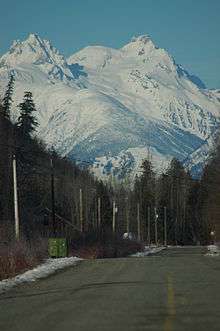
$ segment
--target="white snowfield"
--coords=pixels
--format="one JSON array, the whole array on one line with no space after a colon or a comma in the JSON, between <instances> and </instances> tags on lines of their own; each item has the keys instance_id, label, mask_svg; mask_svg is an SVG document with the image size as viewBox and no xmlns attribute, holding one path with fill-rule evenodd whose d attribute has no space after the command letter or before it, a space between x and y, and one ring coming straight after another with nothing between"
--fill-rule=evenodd
<instances>
[{"instance_id":1,"label":"white snowfield","mask_svg":"<svg viewBox=\"0 0 220 331\"><path fill-rule=\"evenodd\" d=\"M20 284L29 282L33 282L39 279L45 278L59 270L76 264L78 262L82 260L82 259L75 257L69 257L67 258L49 259L45 261L46 262L42 264L33 269L29 270L22 274L16 276L16 277L0 281L0 293L2 293L10 289L15 286Z\"/></svg>"},{"instance_id":2,"label":"white snowfield","mask_svg":"<svg viewBox=\"0 0 220 331\"><path fill-rule=\"evenodd\" d=\"M210 256L220 256L220 246L218 245L209 245L208 247L207 245L208 253L205 255Z\"/></svg>"},{"instance_id":3,"label":"white snowfield","mask_svg":"<svg viewBox=\"0 0 220 331\"><path fill-rule=\"evenodd\" d=\"M34 34L30 34L26 41L15 41L9 51L0 58L0 90L3 95L10 74L13 73L16 78L12 118L16 118L18 109L16 105L21 102L24 90L32 91L38 112L37 117L40 124L37 134L49 145L53 147L62 154L74 159L91 161L91 170L99 177L106 178L113 175L118 178L122 178L129 174L131 181L140 170L141 161L150 154L153 163L160 170L166 168L170 160L175 157L182 161L196 173L201 169L213 144L216 131L219 126L220 104L220 90L207 90L202 82L198 77L191 75L183 68L175 63L174 59L163 49L157 48L148 36L139 36L120 49L116 49L100 46L90 46L83 49L66 59L47 41Z\"/></svg>"},{"instance_id":4,"label":"white snowfield","mask_svg":"<svg viewBox=\"0 0 220 331\"><path fill-rule=\"evenodd\" d=\"M143 257L159 253L160 252L165 249L167 248L164 246L146 246L143 252L138 252L136 253L131 255L131 257Z\"/></svg>"}]
</instances>

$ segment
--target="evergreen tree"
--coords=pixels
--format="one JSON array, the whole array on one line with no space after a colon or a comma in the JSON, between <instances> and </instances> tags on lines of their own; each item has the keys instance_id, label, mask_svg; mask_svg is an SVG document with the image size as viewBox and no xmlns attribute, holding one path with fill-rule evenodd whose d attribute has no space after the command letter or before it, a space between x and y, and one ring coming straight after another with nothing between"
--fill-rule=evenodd
<instances>
[{"instance_id":1,"label":"evergreen tree","mask_svg":"<svg viewBox=\"0 0 220 331\"><path fill-rule=\"evenodd\" d=\"M142 238L146 239L147 237L146 218L147 220L148 207L150 207L153 216L153 211L156 203L155 198L155 175L151 162L148 160L144 160L141 167L142 173L140 177L136 177L136 179L134 185L134 208L133 206L134 212L133 217L137 219L137 204L139 204L141 225Z\"/></svg>"},{"instance_id":2,"label":"evergreen tree","mask_svg":"<svg viewBox=\"0 0 220 331\"><path fill-rule=\"evenodd\" d=\"M12 102L12 97L14 86L14 76L11 74L7 87L5 94L3 98L2 107L3 105L3 116L8 119L10 118L10 110Z\"/></svg>"},{"instance_id":3,"label":"evergreen tree","mask_svg":"<svg viewBox=\"0 0 220 331\"><path fill-rule=\"evenodd\" d=\"M38 124L33 113L36 111L34 102L33 101L33 97L31 92L25 92L23 102L18 105L21 111L20 116L19 116L17 125L19 130L23 136L29 136L35 131Z\"/></svg>"},{"instance_id":4,"label":"evergreen tree","mask_svg":"<svg viewBox=\"0 0 220 331\"><path fill-rule=\"evenodd\" d=\"M147 202L150 205L154 205L155 203L155 174L153 170L153 167L150 161L146 160L144 160L141 167L142 171L142 174L140 178L141 194L142 199L144 204Z\"/></svg>"},{"instance_id":5,"label":"evergreen tree","mask_svg":"<svg viewBox=\"0 0 220 331\"><path fill-rule=\"evenodd\" d=\"M0 241L4 241L4 234L6 237L10 237L11 225L11 220L13 219L12 198L13 197L12 192L12 131L13 133L12 125L9 119L4 116L4 108L0 103L0 164ZM4 231L2 232L1 226L4 226Z\"/></svg>"},{"instance_id":6,"label":"evergreen tree","mask_svg":"<svg viewBox=\"0 0 220 331\"><path fill-rule=\"evenodd\" d=\"M199 204L199 208L201 228L200 232L203 236L202 241L206 243L212 239L213 240L220 241L220 202L220 144L218 144L215 149L212 156L209 161L204 170L203 175L201 179L200 185ZM210 239L210 232L215 230L215 237Z\"/></svg>"},{"instance_id":7,"label":"evergreen tree","mask_svg":"<svg viewBox=\"0 0 220 331\"><path fill-rule=\"evenodd\" d=\"M193 241L192 227L187 216L187 204L191 181L190 175L187 173L180 161L173 159L167 172L170 184L170 213L172 225L174 243L183 244L189 241Z\"/></svg>"}]
</instances>

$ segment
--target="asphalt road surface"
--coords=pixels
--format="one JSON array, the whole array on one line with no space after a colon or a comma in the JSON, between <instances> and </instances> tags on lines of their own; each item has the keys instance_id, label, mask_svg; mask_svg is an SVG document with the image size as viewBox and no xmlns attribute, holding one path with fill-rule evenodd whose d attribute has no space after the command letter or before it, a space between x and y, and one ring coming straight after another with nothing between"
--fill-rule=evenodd
<instances>
[{"instance_id":1,"label":"asphalt road surface","mask_svg":"<svg viewBox=\"0 0 220 331\"><path fill-rule=\"evenodd\" d=\"M220 258L204 256L205 248L196 247L194 248L172 248L162 252L157 255L143 258L132 258L97 260L84 261L75 266L58 273L46 279L20 286L0 295L0 331L115 331L140 331L144 330L185 331L220 331Z\"/></svg>"}]
</instances>

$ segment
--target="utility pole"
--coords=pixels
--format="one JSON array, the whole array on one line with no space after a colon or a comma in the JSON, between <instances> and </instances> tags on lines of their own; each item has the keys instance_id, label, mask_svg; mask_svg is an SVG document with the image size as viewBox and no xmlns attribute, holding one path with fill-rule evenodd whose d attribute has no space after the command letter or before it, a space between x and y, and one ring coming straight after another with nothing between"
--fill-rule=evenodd
<instances>
[{"instance_id":1,"label":"utility pole","mask_svg":"<svg viewBox=\"0 0 220 331\"><path fill-rule=\"evenodd\" d=\"M151 240L150 225L151 225L150 222L150 206L148 206L148 232L147 236L148 246L150 247Z\"/></svg>"},{"instance_id":2,"label":"utility pole","mask_svg":"<svg viewBox=\"0 0 220 331\"><path fill-rule=\"evenodd\" d=\"M137 203L137 226L138 240L139 242L141 239L141 231L140 216L140 205L141 204Z\"/></svg>"},{"instance_id":3,"label":"utility pole","mask_svg":"<svg viewBox=\"0 0 220 331\"><path fill-rule=\"evenodd\" d=\"M166 248L167 244L167 209L168 208L164 207L164 245Z\"/></svg>"},{"instance_id":4,"label":"utility pole","mask_svg":"<svg viewBox=\"0 0 220 331\"><path fill-rule=\"evenodd\" d=\"M155 217L155 244L157 247L158 243L158 239L157 224L158 215L157 212L156 207L154 207Z\"/></svg>"},{"instance_id":5,"label":"utility pole","mask_svg":"<svg viewBox=\"0 0 220 331\"><path fill-rule=\"evenodd\" d=\"M116 213L117 209L116 208L116 204L114 200L113 202L113 210L112 225L112 231L114 235L115 233L116 219Z\"/></svg>"},{"instance_id":6,"label":"utility pole","mask_svg":"<svg viewBox=\"0 0 220 331\"><path fill-rule=\"evenodd\" d=\"M83 232L83 201L82 194L82 190L80 187L80 231Z\"/></svg>"},{"instance_id":7,"label":"utility pole","mask_svg":"<svg viewBox=\"0 0 220 331\"><path fill-rule=\"evenodd\" d=\"M54 170L53 157L52 155L50 160L51 166L51 202L52 218L53 235L54 237L56 234L55 217L55 201L54 184Z\"/></svg>"},{"instance_id":8,"label":"utility pole","mask_svg":"<svg viewBox=\"0 0 220 331\"><path fill-rule=\"evenodd\" d=\"M16 240L19 240L20 235L19 232L19 217L18 204L18 200L17 183L17 176L16 161L16 157L14 153L13 158L13 179L14 197L14 207L15 225L15 236Z\"/></svg>"},{"instance_id":9,"label":"utility pole","mask_svg":"<svg viewBox=\"0 0 220 331\"><path fill-rule=\"evenodd\" d=\"M101 226L101 199L102 198L98 197L98 227L100 230Z\"/></svg>"},{"instance_id":10,"label":"utility pole","mask_svg":"<svg viewBox=\"0 0 220 331\"><path fill-rule=\"evenodd\" d=\"M176 216L175 221L175 244L177 247L177 228L178 220Z\"/></svg>"},{"instance_id":11,"label":"utility pole","mask_svg":"<svg viewBox=\"0 0 220 331\"><path fill-rule=\"evenodd\" d=\"M113 239L114 253L114 257L117 257L117 250L116 235L116 214L118 210L117 209L115 201L113 201L113 212L112 225Z\"/></svg>"},{"instance_id":12,"label":"utility pole","mask_svg":"<svg viewBox=\"0 0 220 331\"><path fill-rule=\"evenodd\" d=\"M126 230L129 238L130 229L130 226L129 213L128 198L126 198Z\"/></svg>"}]
</instances>

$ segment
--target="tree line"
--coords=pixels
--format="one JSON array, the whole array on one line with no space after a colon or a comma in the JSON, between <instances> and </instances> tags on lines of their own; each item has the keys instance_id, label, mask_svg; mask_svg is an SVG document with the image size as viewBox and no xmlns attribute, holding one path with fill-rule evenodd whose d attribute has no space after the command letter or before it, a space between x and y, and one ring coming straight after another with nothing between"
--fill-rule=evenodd
<instances>
[{"instance_id":1,"label":"tree line","mask_svg":"<svg viewBox=\"0 0 220 331\"><path fill-rule=\"evenodd\" d=\"M14 202L13 179L12 164L14 155L16 154L18 198L19 208L20 230L21 234L26 238L33 238L43 234L47 235L59 235L61 228L75 236L80 236L80 232L93 233L97 226L97 222L96 208L98 197L102 197L102 226L107 229L110 218L110 198L108 193L108 189L103 183L92 176L87 169L82 169L75 164L67 159L60 156L52 150L48 150L44 144L34 133L38 125L35 115L37 111L33 99L32 93L28 91L24 93L24 99L18 106L20 114L16 123L12 123L11 119L11 110L14 86L14 77L11 75L4 97L0 106L0 221L0 241L7 241L12 240L15 236L14 231ZM52 231L52 217L53 207L55 211L55 234ZM51 184L52 172L54 179L53 185L54 195L54 207L51 200L52 189ZM80 202L80 189L83 195L82 202Z\"/></svg>"},{"instance_id":2,"label":"tree line","mask_svg":"<svg viewBox=\"0 0 220 331\"><path fill-rule=\"evenodd\" d=\"M95 241L106 240L114 235L122 237L125 232L129 236L148 243L164 243L177 245L196 244L205 244L211 241L214 232L215 236L219 237L220 195L220 145L216 149L205 168L201 179L194 179L178 160L173 159L165 172L160 175L156 174L149 159L144 160L141 169L141 175L136 178L132 187L122 183L116 183L114 187L97 179L86 169L82 169L73 162L60 156L52 150L48 150L42 141L34 135L38 125L35 115L37 111L30 91L25 92L23 100L18 106L20 114L16 123L10 121L15 77L11 76L0 106L0 241L9 241L14 239L14 198L12 164L14 155L16 156L20 230L23 236L28 239L40 236L64 235L76 241L91 240Z\"/></svg>"}]
</instances>

